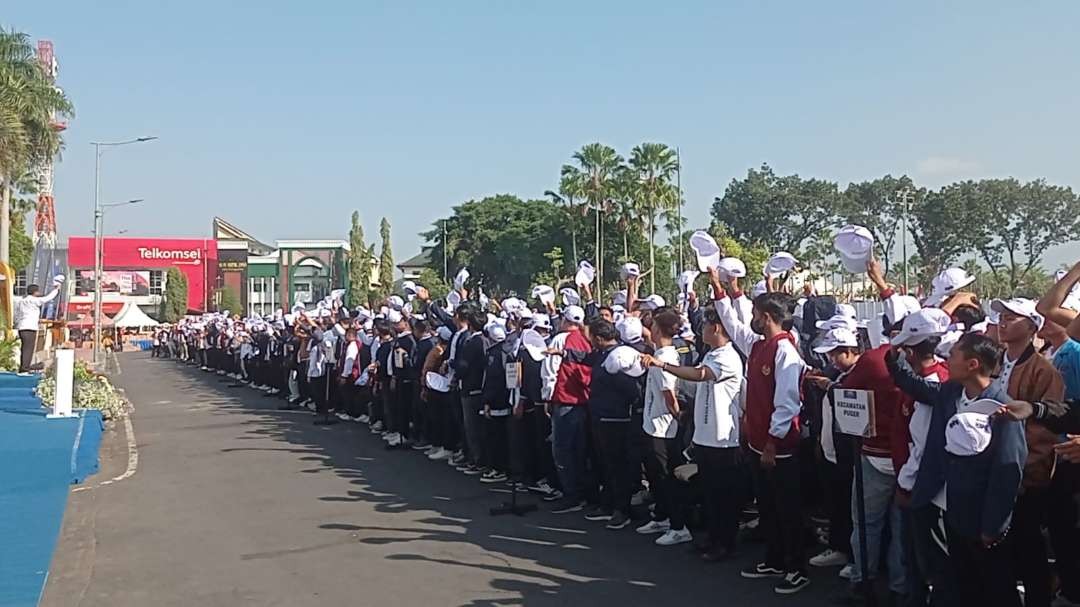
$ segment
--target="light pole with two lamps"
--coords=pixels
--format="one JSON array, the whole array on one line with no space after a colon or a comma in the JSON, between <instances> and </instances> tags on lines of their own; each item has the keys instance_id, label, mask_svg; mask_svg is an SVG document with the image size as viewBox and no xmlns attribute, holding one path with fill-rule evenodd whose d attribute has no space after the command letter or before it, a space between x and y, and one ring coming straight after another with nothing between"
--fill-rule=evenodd
<instances>
[{"instance_id":1,"label":"light pole with two lamps","mask_svg":"<svg viewBox=\"0 0 1080 607\"><path fill-rule=\"evenodd\" d=\"M133 204L142 200L129 201L102 206L100 202L100 173L101 159L104 149L157 140L157 136L149 136L115 142L91 142L95 149L95 184L94 207L95 265L94 279L95 283L93 321L93 361L95 366L99 364L101 351L100 343L101 333L102 298L100 285L102 280L103 264L102 252L103 234L101 227L105 207L121 206L127 204Z\"/></svg>"}]
</instances>

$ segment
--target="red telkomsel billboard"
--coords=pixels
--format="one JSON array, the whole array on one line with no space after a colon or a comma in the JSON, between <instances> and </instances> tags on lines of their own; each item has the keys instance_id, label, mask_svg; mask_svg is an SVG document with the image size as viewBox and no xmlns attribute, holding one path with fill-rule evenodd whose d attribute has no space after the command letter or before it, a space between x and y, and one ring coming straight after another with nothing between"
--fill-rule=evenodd
<instances>
[{"instance_id":1,"label":"red telkomsel billboard","mask_svg":"<svg viewBox=\"0 0 1080 607\"><path fill-rule=\"evenodd\" d=\"M103 270L135 270L176 268L186 276L188 288L188 308L204 310L209 297L209 286L216 276L218 255L216 239L118 238L106 237L103 242ZM70 237L69 241L68 262L72 270L94 268L94 239L90 237Z\"/></svg>"}]
</instances>

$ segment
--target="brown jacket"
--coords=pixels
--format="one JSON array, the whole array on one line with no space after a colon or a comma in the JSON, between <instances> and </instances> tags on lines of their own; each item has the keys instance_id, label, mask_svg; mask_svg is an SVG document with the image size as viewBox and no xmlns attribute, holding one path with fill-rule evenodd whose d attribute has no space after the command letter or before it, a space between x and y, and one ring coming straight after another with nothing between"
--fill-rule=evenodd
<instances>
[{"instance_id":1,"label":"brown jacket","mask_svg":"<svg viewBox=\"0 0 1080 607\"><path fill-rule=\"evenodd\" d=\"M1036 352L1033 346L1029 346L1015 365L1011 373L1007 393L1014 399L1031 402L1036 401L1051 401L1060 402L1064 400L1064 382L1060 374L1049 360ZM1057 440L1057 435L1037 421L1029 419L1024 426L1028 447L1028 458L1024 468L1023 489L1049 487L1056 460L1053 447Z\"/></svg>"}]
</instances>

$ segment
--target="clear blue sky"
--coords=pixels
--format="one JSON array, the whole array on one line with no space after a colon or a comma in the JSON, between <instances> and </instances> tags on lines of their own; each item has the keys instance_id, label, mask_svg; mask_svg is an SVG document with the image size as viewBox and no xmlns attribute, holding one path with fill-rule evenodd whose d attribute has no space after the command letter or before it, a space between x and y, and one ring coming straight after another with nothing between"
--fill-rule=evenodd
<instances>
[{"instance_id":1,"label":"clear blue sky","mask_svg":"<svg viewBox=\"0 0 1080 607\"><path fill-rule=\"evenodd\" d=\"M732 178L765 161L779 170L847 182L902 172L931 187L960 178L1014 175L1078 187L1076 145L1080 138L1080 45L1075 34L1080 2L712 2L708 1L384 2L185 1L177 2L53 1L7 3L0 22L54 42L61 67L60 83L77 105L56 179L58 225L62 235L90 233L94 158L88 142L156 134L160 141L111 151L103 158L103 200L147 198L145 205L115 210L107 217L107 232L126 229L130 235L206 236L217 213L261 238L345 238L350 211L360 210L369 236L375 236L380 215L390 217L397 259L412 256L421 242L417 233L464 199L504 192L533 197L556 185L560 167L580 145L599 139L625 152L646 139L681 147L689 216L694 224L705 223L710 203Z\"/></svg>"}]
</instances>

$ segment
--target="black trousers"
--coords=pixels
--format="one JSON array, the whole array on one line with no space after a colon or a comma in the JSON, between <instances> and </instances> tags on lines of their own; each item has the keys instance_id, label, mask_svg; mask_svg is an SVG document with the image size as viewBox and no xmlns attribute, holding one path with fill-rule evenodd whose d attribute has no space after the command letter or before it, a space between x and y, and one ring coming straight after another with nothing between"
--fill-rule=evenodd
<instances>
[{"instance_id":1,"label":"black trousers","mask_svg":"<svg viewBox=\"0 0 1080 607\"><path fill-rule=\"evenodd\" d=\"M550 482L555 482L556 477L551 447L548 438L551 433L551 420L547 415L542 404L527 402L521 417L510 419L510 442L513 474L519 480L525 482L535 482L545 478Z\"/></svg>"},{"instance_id":2,"label":"black trousers","mask_svg":"<svg viewBox=\"0 0 1080 607\"><path fill-rule=\"evenodd\" d=\"M18 333L21 344L20 357L20 363L19 372L29 372L31 369L36 346L37 330L20 330Z\"/></svg>"},{"instance_id":3,"label":"black trousers","mask_svg":"<svg viewBox=\"0 0 1080 607\"><path fill-rule=\"evenodd\" d=\"M741 503L741 488L745 485L742 481L744 471L742 452L739 447L720 448L703 446L694 444L694 459L698 462L704 493L705 513L710 545L715 548L724 548L734 551L739 519L739 507Z\"/></svg>"},{"instance_id":4,"label":"black trousers","mask_svg":"<svg viewBox=\"0 0 1080 607\"><path fill-rule=\"evenodd\" d=\"M854 472L854 456L850 437L833 433L837 464L823 460L822 474L824 478L825 490L824 498L828 513L830 527L829 538L829 548L851 556L851 540L853 529L853 523L851 515L852 492Z\"/></svg>"},{"instance_id":5,"label":"black trousers","mask_svg":"<svg viewBox=\"0 0 1080 607\"><path fill-rule=\"evenodd\" d=\"M765 565L788 572L805 572L806 559L804 549L804 514L802 510L800 479L800 465L798 455L776 459L776 465L770 469L762 468L759 454L751 452L751 467L757 492L761 527L766 541Z\"/></svg>"},{"instance_id":6,"label":"black trousers","mask_svg":"<svg viewBox=\"0 0 1080 607\"><path fill-rule=\"evenodd\" d=\"M481 459L481 463L484 467L493 469L501 472L507 472L509 468L508 453L508 425L509 415L492 416L488 417L481 416L481 426L483 430L483 453Z\"/></svg>"},{"instance_id":7,"label":"black trousers","mask_svg":"<svg viewBox=\"0 0 1080 607\"><path fill-rule=\"evenodd\" d=\"M956 604L984 607L1019 607L1021 602L1016 588L1011 539L1008 535L1001 544L989 549L985 548L976 540L962 537L951 528L947 531L950 566L956 581L958 594L962 602Z\"/></svg>"},{"instance_id":8,"label":"black trousers","mask_svg":"<svg viewBox=\"0 0 1080 607\"><path fill-rule=\"evenodd\" d=\"M636 454L636 436L641 430L630 421L608 421L594 420L593 427L595 440L604 480L600 503L605 508L630 516L630 502L640 471Z\"/></svg>"},{"instance_id":9,"label":"black trousers","mask_svg":"<svg viewBox=\"0 0 1080 607\"><path fill-rule=\"evenodd\" d=\"M676 486L678 482L674 475L675 468L684 463L681 446L678 438L658 438L647 435L638 426L637 434L643 437L645 448L645 470L655 502L653 519L659 521L669 519L672 529L683 529L686 525L686 504L678 499L679 491Z\"/></svg>"},{"instance_id":10,"label":"black trousers","mask_svg":"<svg viewBox=\"0 0 1080 607\"><path fill-rule=\"evenodd\" d=\"M413 401L416 391L414 382L398 380L395 387L392 391L393 395L391 409L394 420L394 426L393 431L401 434L403 438L416 439L416 433L411 429L410 424L413 407Z\"/></svg>"},{"instance_id":11,"label":"black trousers","mask_svg":"<svg viewBox=\"0 0 1080 607\"><path fill-rule=\"evenodd\" d=\"M445 448L452 451L457 451L463 449L463 411L460 399L460 392L456 389L451 389L451 391L445 395L445 403L447 407L447 412L444 418L445 423L443 440Z\"/></svg>"},{"instance_id":12,"label":"black trousers","mask_svg":"<svg viewBox=\"0 0 1080 607\"><path fill-rule=\"evenodd\" d=\"M942 511L933 503L920 507L901 508L903 543L907 573L908 594L904 605L909 607L942 606L961 604L955 597L956 587L954 576L948 572L948 554L944 551L947 544Z\"/></svg>"},{"instance_id":13,"label":"black trousers","mask_svg":"<svg viewBox=\"0 0 1080 607\"><path fill-rule=\"evenodd\" d=\"M1047 509L1047 523L1052 547L1054 552L1061 591L1066 598L1074 602L1080 602L1080 465L1059 461L1049 491Z\"/></svg>"},{"instance_id":14,"label":"black trousers","mask_svg":"<svg viewBox=\"0 0 1080 607\"><path fill-rule=\"evenodd\" d=\"M1023 581L1025 590L1024 607L1049 607L1052 598L1051 589L1051 575L1046 544L1042 531L1047 509L1047 490L1028 488L1018 497L1015 504L1010 532L1013 552L1013 567L1019 579Z\"/></svg>"}]
</instances>

